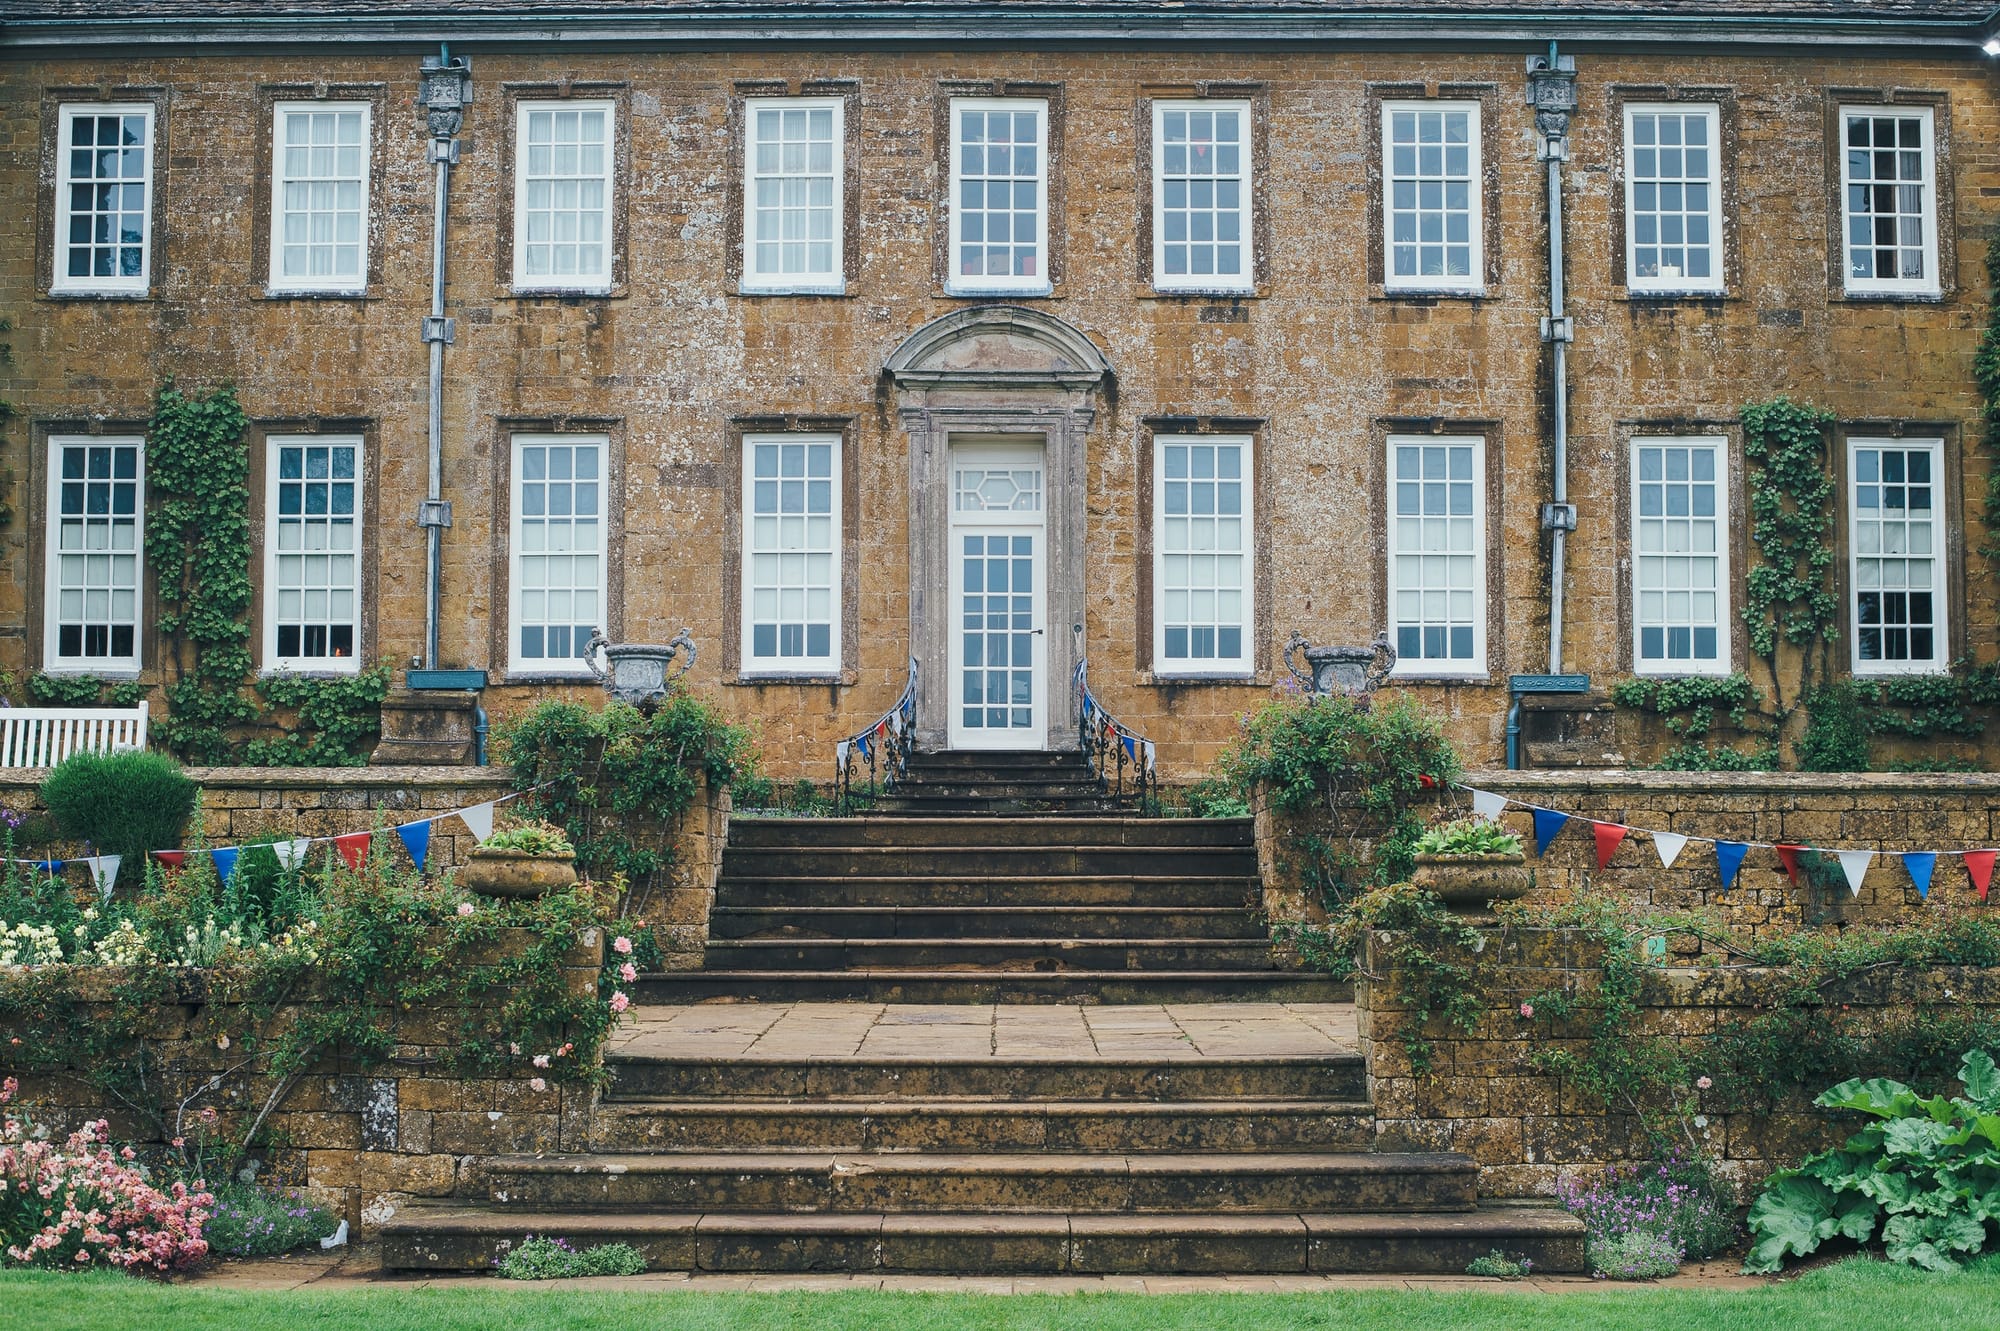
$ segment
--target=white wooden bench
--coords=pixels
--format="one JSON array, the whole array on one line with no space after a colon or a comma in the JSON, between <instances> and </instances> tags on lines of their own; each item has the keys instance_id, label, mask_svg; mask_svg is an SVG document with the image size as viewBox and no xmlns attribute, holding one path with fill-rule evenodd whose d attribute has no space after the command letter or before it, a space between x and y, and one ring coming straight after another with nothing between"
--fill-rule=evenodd
<instances>
[{"instance_id":1,"label":"white wooden bench","mask_svg":"<svg viewBox=\"0 0 2000 1331\"><path fill-rule=\"evenodd\" d=\"M51 768L72 754L82 752L106 753L147 747L149 703L143 701L130 708L0 707L0 768Z\"/></svg>"}]
</instances>

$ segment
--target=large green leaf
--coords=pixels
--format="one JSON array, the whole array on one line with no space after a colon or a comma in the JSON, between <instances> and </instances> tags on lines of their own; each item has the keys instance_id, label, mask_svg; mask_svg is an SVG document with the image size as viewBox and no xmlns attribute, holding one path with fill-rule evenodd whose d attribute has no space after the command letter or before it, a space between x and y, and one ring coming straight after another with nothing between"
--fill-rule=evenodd
<instances>
[{"instance_id":1,"label":"large green leaf","mask_svg":"<svg viewBox=\"0 0 2000 1331\"><path fill-rule=\"evenodd\" d=\"M1778 1271L1786 1254L1802 1256L1809 1254L1837 1230L1834 1192L1816 1178L1795 1174L1777 1175L1750 1209L1748 1223L1756 1241L1746 1258L1745 1269L1754 1272Z\"/></svg>"},{"instance_id":2,"label":"large green leaf","mask_svg":"<svg viewBox=\"0 0 2000 1331\"><path fill-rule=\"evenodd\" d=\"M1934 1157L1953 1131L1949 1126L1927 1118L1903 1118L1888 1122L1883 1146L1890 1153L1896 1155L1913 1155L1928 1159Z\"/></svg>"},{"instance_id":3,"label":"large green leaf","mask_svg":"<svg viewBox=\"0 0 2000 1331\"><path fill-rule=\"evenodd\" d=\"M1940 1271L1956 1269L1957 1264L1938 1242L1945 1235L1945 1224L1940 1218L1907 1214L1891 1218L1884 1228L1885 1253L1891 1261L1916 1265L1925 1269Z\"/></svg>"},{"instance_id":4,"label":"large green leaf","mask_svg":"<svg viewBox=\"0 0 2000 1331\"><path fill-rule=\"evenodd\" d=\"M1982 1111L2000 1110L2000 1072L1991 1056L1985 1050L1975 1049L1965 1053L1962 1059L1960 1076L1967 1098Z\"/></svg>"},{"instance_id":5,"label":"large green leaf","mask_svg":"<svg viewBox=\"0 0 2000 1331\"><path fill-rule=\"evenodd\" d=\"M1907 1112L1918 1100L1917 1094L1908 1086L1887 1078L1852 1079L1827 1090L1814 1101L1821 1107L1855 1110L1884 1118L1897 1117Z\"/></svg>"}]
</instances>

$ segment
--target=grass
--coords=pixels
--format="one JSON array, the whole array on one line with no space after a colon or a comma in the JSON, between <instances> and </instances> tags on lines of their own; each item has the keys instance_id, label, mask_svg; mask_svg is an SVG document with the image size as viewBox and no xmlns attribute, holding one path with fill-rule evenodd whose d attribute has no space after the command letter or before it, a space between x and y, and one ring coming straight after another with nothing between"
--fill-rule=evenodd
<instances>
[{"instance_id":1,"label":"grass","mask_svg":"<svg viewBox=\"0 0 2000 1331\"><path fill-rule=\"evenodd\" d=\"M1993 1327L2000 1318L2000 1257L1961 1274L1936 1276L1865 1260L1839 1262L1780 1285L1747 1290L1649 1289L1538 1295L1518 1288L1460 1292L1334 1291L1325 1294L1164 1296L1097 1294L1065 1296L851 1293L696 1294L646 1289L531 1287L487 1283L434 1288L364 1286L298 1291L259 1291L198 1284L168 1285L108 1274L0 1273L0 1304L6 1325L43 1331L120 1331L164 1327L179 1331L484 1331L509 1325L559 1331L880 1331L1216 1331L1343 1331L1401 1325L1432 1331L1539 1331L1555 1323L1570 1331L1655 1331L1695 1326L1704 1331L1844 1331L1871 1325L1942 1331Z\"/></svg>"}]
</instances>

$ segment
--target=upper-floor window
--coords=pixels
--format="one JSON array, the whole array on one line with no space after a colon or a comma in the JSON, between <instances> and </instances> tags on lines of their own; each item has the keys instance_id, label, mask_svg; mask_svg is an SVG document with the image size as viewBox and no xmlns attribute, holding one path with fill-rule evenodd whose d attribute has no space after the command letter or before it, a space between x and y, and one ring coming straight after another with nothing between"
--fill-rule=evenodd
<instances>
[{"instance_id":1,"label":"upper-floor window","mask_svg":"<svg viewBox=\"0 0 2000 1331\"><path fill-rule=\"evenodd\" d=\"M827 675L838 673L840 646L840 573L838 551L840 512L838 435L770 435L745 438L744 469L742 673Z\"/></svg>"},{"instance_id":2,"label":"upper-floor window","mask_svg":"<svg viewBox=\"0 0 2000 1331\"><path fill-rule=\"evenodd\" d=\"M1252 289L1250 104L1244 101L1157 101L1153 104L1154 224L1154 286L1162 290L1242 291Z\"/></svg>"},{"instance_id":3,"label":"upper-floor window","mask_svg":"<svg viewBox=\"0 0 2000 1331\"><path fill-rule=\"evenodd\" d=\"M1853 626L1853 667L1857 673L1919 673L1945 670L1948 662L1947 598L1941 557L1943 453L1941 440L1848 440L1849 580Z\"/></svg>"},{"instance_id":4,"label":"upper-floor window","mask_svg":"<svg viewBox=\"0 0 2000 1331\"><path fill-rule=\"evenodd\" d=\"M269 668L314 671L353 672L359 669L361 441L353 437L313 436L270 438L267 458L264 605L264 659Z\"/></svg>"},{"instance_id":5,"label":"upper-floor window","mask_svg":"<svg viewBox=\"0 0 2000 1331\"><path fill-rule=\"evenodd\" d=\"M951 177L949 215L950 241L948 290L954 293L1045 293L1051 290L1048 261L1047 145L1048 102L1037 99L954 99L951 103Z\"/></svg>"},{"instance_id":6,"label":"upper-floor window","mask_svg":"<svg viewBox=\"0 0 2000 1331\"><path fill-rule=\"evenodd\" d=\"M1635 105L1625 107L1626 286L1633 292L1706 292L1723 290L1718 106L1693 104Z\"/></svg>"},{"instance_id":7,"label":"upper-floor window","mask_svg":"<svg viewBox=\"0 0 2000 1331\"><path fill-rule=\"evenodd\" d=\"M614 106L606 101L520 102L516 145L514 285L517 289L603 291L611 287L611 212Z\"/></svg>"},{"instance_id":8,"label":"upper-floor window","mask_svg":"<svg viewBox=\"0 0 2000 1331\"><path fill-rule=\"evenodd\" d=\"M746 102L745 230L742 286L745 290L835 292L843 290L843 99L836 98L758 98Z\"/></svg>"},{"instance_id":9,"label":"upper-floor window","mask_svg":"<svg viewBox=\"0 0 2000 1331\"><path fill-rule=\"evenodd\" d=\"M1480 105L1475 102L1386 102L1383 107L1385 286L1391 289L1474 291L1484 288L1480 146Z\"/></svg>"},{"instance_id":10,"label":"upper-floor window","mask_svg":"<svg viewBox=\"0 0 2000 1331\"><path fill-rule=\"evenodd\" d=\"M1161 675L1246 674L1252 672L1252 521L1251 440L1239 437L1161 437L1155 441L1154 478L1155 549L1154 608L1154 671Z\"/></svg>"},{"instance_id":11,"label":"upper-floor window","mask_svg":"<svg viewBox=\"0 0 2000 1331\"><path fill-rule=\"evenodd\" d=\"M370 105L363 103L280 103L275 110L270 288L276 291L359 292L366 285Z\"/></svg>"},{"instance_id":12,"label":"upper-floor window","mask_svg":"<svg viewBox=\"0 0 2000 1331\"><path fill-rule=\"evenodd\" d=\"M1637 672L1668 674L1726 673L1728 669L1727 510L1725 441L1719 438L1640 438L1632 444L1633 525L1634 661Z\"/></svg>"},{"instance_id":13,"label":"upper-floor window","mask_svg":"<svg viewBox=\"0 0 2000 1331\"><path fill-rule=\"evenodd\" d=\"M56 228L51 290L57 293L145 293L149 286L153 163L154 107L148 103L67 105L60 109L55 218Z\"/></svg>"},{"instance_id":14,"label":"upper-floor window","mask_svg":"<svg viewBox=\"0 0 2000 1331\"><path fill-rule=\"evenodd\" d=\"M518 435L513 439L509 670L522 674L588 674L583 652L595 629L607 627L604 615L605 493L603 479L607 441L602 435Z\"/></svg>"},{"instance_id":15,"label":"upper-floor window","mask_svg":"<svg viewBox=\"0 0 2000 1331\"><path fill-rule=\"evenodd\" d=\"M49 443L46 561L45 664L49 670L94 671L135 671L140 667L139 622L143 583L144 441L137 438L54 438Z\"/></svg>"},{"instance_id":16,"label":"upper-floor window","mask_svg":"<svg viewBox=\"0 0 2000 1331\"><path fill-rule=\"evenodd\" d=\"M1940 289L1937 236L1933 117L1930 107L1842 107L1840 125L1844 218L1845 289L1852 294L1937 294Z\"/></svg>"},{"instance_id":17,"label":"upper-floor window","mask_svg":"<svg viewBox=\"0 0 2000 1331\"><path fill-rule=\"evenodd\" d=\"M1390 492L1388 591L1400 673L1426 675L1472 675L1484 673L1486 604L1484 494L1484 441L1476 437L1393 437L1389 440Z\"/></svg>"}]
</instances>

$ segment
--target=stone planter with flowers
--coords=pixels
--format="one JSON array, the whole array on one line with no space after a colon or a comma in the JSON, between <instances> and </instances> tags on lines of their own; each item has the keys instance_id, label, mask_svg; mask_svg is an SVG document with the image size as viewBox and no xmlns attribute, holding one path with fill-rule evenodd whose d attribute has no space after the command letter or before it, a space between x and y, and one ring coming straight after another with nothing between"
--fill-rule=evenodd
<instances>
[{"instance_id":1,"label":"stone planter with flowers","mask_svg":"<svg viewBox=\"0 0 2000 1331\"><path fill-rule=\"evenodd\" d=\"M1427 829L1415 846L1416 869L1412 877L1413 884L1436 895L1455 914L1486 915L1494 902L1519 899L1533 887L1533 874L1526 868L1521 838L1491 819L1471 817Z\"/></svg>"},{"instance_id":2,"label":"stone planter with flowers","mask_svg":"<svg viewBox=\"0 0 2000 1331\"><path fill-rule=\"evenodd\" d=\"M474 893L495 898L533 899L576 885L575 849L562 830L546 823L530 823L507 828L490 836L472 851L458 875L458 883Z\"/></svg>"}]
</instances>

